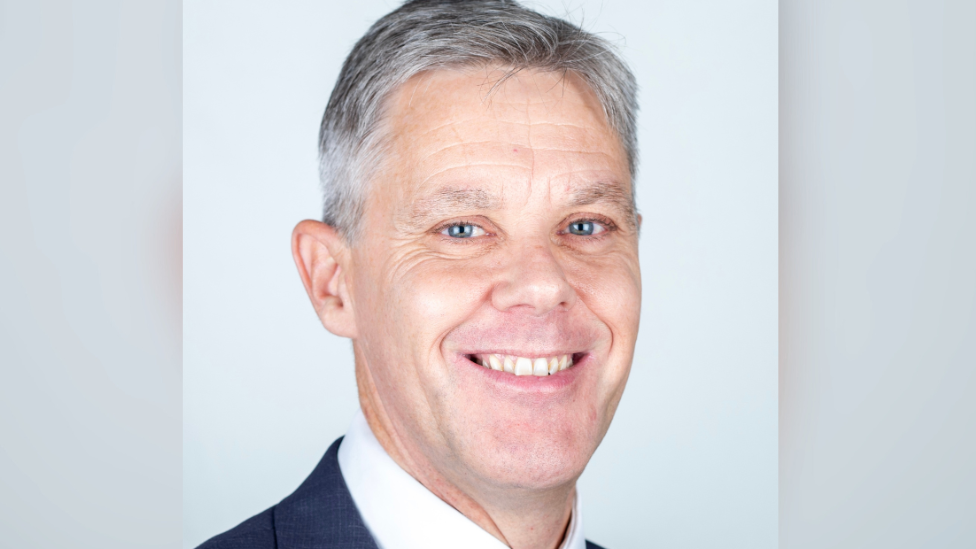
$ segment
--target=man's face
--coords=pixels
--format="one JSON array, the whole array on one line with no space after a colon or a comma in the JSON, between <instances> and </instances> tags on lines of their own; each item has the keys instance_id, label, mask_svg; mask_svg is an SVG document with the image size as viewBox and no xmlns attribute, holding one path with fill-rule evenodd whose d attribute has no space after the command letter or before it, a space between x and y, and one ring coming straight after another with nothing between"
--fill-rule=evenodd
<instances>
[{"instance_id":1,"label":"man's face","mask_svg":"<svg viewBox=\"0 0 976 549\"><path fill-rule=\"evenodd\" d=\"M638 327L641 296L636 222L626 155L592 92L575 76L523 71L489 92L499 73L472 70L428 72L409 81L389 101L387 114L390 148L368 193L358 241L351 251L346 277L355 323L357 361L371 379L374 398L411 462L429 465L458 487L550 489L576 481L607 430L629 374Z\"/></svg>"}]
</instances>

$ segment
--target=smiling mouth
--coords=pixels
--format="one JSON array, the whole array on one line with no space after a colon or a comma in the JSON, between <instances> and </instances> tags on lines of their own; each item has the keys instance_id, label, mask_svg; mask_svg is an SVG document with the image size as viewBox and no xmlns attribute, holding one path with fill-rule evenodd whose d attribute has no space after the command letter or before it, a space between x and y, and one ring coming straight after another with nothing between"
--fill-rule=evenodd
<instances>
[{"instance_id":1,"label":"smiling mouth","mask_svg":"<svg viewBox=\"0 0 976 549\"><path fill-rule=\"evenodd\" d=\"M582 357L583 353L557 355L546 357L529 358L512 355L490 353L486 354L470 354L465 356L471 361L486 368L521 376L549 376L569 368Z\"/></svg>"}]
</instances>

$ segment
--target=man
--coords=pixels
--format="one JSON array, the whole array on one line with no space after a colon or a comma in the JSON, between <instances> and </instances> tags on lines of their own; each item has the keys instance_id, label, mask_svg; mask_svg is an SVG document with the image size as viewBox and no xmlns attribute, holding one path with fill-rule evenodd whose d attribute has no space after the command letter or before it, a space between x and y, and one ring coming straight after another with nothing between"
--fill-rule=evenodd
<instances>
[{"instance_id":1,"label":"man","mask_svg":"<svg viewBox=\"0 0 976 549\"><path fill-rule=\"evenodd\" d=\"M640 283L637 239L640 220L634 204L636 86L630 72L604 41L562 21L532 12L509 0L414 0L384 17L357 43L343 67L321 125L321 172L325 195L324 222L303 221L294 229L293 252L304 286L325 328L353 341L361 410L346 436L335 442L303 485L281 503L203 544L203 548L401 548L428 547L544 549L598 547L584 539L576 482L608 429L628 377L639 323Z\"/></svg>"}]
</instances>

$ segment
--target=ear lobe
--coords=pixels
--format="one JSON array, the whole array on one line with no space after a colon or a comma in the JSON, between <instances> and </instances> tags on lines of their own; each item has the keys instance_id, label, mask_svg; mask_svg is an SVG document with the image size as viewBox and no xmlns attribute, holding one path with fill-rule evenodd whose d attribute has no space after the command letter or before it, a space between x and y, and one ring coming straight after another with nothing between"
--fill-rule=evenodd
<instances>
[{"instance_id":1,"label":"ear lobe","mask_svg":"<svg viewBox=\"0 0 976 549\"><path fill-rule=\"evenodd\" d=\"M347 248L342 238L332 227L318 221L306 220L299 223L292 232L292 253L301 278L313 306L323 325L331 332L342 337L356 338L357 334L354 315L349 296L344 265L347 257Z\"/></svg>"}]
</instances>

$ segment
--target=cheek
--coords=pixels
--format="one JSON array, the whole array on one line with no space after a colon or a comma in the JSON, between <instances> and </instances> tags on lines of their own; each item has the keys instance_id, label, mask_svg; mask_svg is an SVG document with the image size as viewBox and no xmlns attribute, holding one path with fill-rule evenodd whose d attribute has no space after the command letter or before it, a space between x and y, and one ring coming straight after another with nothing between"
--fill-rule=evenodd
<instances>
[{"instance_id":1,"label":"cheek","mask_svg":"<svg viewBox=\"0 0 976 549\"><path fill-rule=\"evenodd\" d=\"M418 377L425 391L442 387L450 381L451 369L445 367L440 345L448 333L476 313L483 303L490 287L484 270L473 266L472 262L450 261L420 253L404 253L388 257L386 261L373 262L357 293L364 300L366 315L357 314L358 332L368 345L371 368L379 375L390 378L389 385L405 383L407 375Z\"/></svg>"},{"instance_id":2,"label":"cheek","mask_svg":"<svg viewBox=\"0 0 976 549\"><path fill-rule=\"evenodd\" d=\"M621 343L635 339L639 321L641 298L641 284L639 268L636 260L626 256L615 256L579 259L570 261L566 271L581 300L583 300L589 309L609 327L615 340L622 339Z\"/></svg>"},{"instance_id":3,"label":"cheek","mask_svg":"<svg viewBox=\"0 0 976 549\"><path fill-rule=\"evenodd\" d=\"M641 297L641 285L639 267L636 261L628 256L616 256L608 258L580 260L573 262L567 271L580 299L594 316L609 329L610 336L607 362L595 384L595 401L609 407L611 413L622 392L630 371L639 325Z\"/></svg>"},{"instance_id":4,"label":"cheek","mask_svg":"<svg viewBox=\"0 0 976 549\"><path fill-rule=\"evenodd\" d=\"M446 261L442 259L432 259L419 262L411 267L397 283L399 314L409 310L409 318L403 319L427 334L424 341L429 352L434 352L439 348L444 336L474 314L485 302L490 290L490 283L486 272L467 261Z\"/></svg>"},{"instance_id":5,"label":"cheek","mask_svg":"<svg viewBox=\"0 0 976 549\"><path fill-rule=\"evenodd\" d=\"M432 444L444 434L434 425L442 425L464 407L463 393L458 390L458 374L453 364L446 359L442 345L446 336L476 313L484 302L487 284L484 275L479 275L477 270L446 264L442 259L420 260L402 264L396 280L387 280L385 317L378 321L388 324L394 337L376 343L388 356L372 369L380 379L376 382L382 398L400 420L412 425L409 429Z\"/></svg>"}]
</instances>

